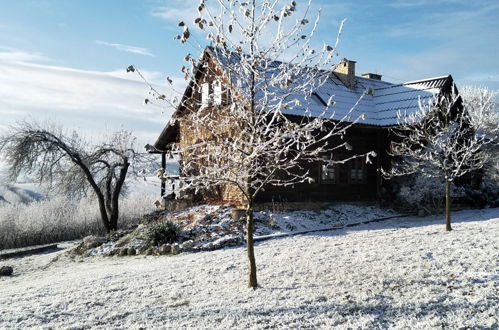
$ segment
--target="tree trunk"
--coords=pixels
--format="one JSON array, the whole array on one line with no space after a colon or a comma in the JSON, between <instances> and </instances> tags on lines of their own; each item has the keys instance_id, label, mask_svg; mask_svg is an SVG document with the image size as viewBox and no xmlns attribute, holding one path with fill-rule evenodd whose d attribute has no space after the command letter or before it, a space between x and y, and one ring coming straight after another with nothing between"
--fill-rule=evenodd
<instances>
[{"instance_id":1,"label":"tree trunk","mask_svg":"<svg viewBox=\"0 0 499 330\"><path fill-rule=\"evenodd\" d=\"M109 219L106 208L104 199L103 197L98 195L98 201L101 218L103 224L105 228L107 233L109 233L111 230L110 226Z\"/></svg>"},{"instance_id":2,"label":"tree trunk","mask_svg":"<svg viewBox=\"0 0 499 330\"><path fill-rule=\"evenodd\" d=\"M117 226L119 214L118 200L118 196L115 196L115 194L112 194L111 200L109 202L110 207L108 211L109 225L109 231L107 232L115 231L117 230Z\"/></svg>"},{"instance_id":3,"label":"tree trunk","mask_svg":"<svg viewBox=\"0 0 499 330\"><path fill-rule=\"evenodd\" d=\"M128 159L124 158L124 164L120 170L120 174L116 181L116 185L111 195L111 213L109 217L110 227L110 231L114 231L117 230L117 226L119 215L119 199L120 193L125 181L126 177L127 171L129 167Z\"/></svg>"},{"instance_id":4,"label":"tree trunk","mask_svg":"<svg viewBox=\"0 0 499 330\"><path fill-rule=\"evenodd\" d=\"M254 223L253 216L253 208L252 203L248 203L246 211L246 223L247 235L246 240L247 244L248 268L248 286L254 289L258 288L257 287L256 262L254 253L253 230Z\"/></svg>"},{"instance_id":5,"label":"tree trunk","mask_svg":"<svg viewBox=\"0 0 499 330\"><path fill-rule=\"evenodd\" d=\"M446 179L445 186L445 193L446 205L445 209L446 223L446 231L450 231L452 230L451 225L451 198L450 194L451 182L447 180Z\"/></svg>"},{"instance_id":6,"label":"tree trunk","mask_svg":"<svg viewBox=\"0 0 499 330\"><path fill-rule=\"evenodd\" d=\"M117 230L117 224L119 216L119 212L118 209L113 209L110 215L109 219L110 224L109 225L109 230L108 232Z\"/></svg>"}]
</instances>

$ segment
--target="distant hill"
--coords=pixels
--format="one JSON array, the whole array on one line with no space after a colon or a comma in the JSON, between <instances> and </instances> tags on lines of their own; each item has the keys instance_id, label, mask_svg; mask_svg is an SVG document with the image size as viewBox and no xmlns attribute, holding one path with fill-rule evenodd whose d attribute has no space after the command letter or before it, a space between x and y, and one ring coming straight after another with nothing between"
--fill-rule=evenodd
<instances>
[{"instance_id":1,"label":"distant hill","mask_svg":"<svg viewBox=\"0 0 499 330\"><path fill-rule=\"evenodd\" d=\"M43 195L37 191L33 184L0 184L0 206L8 204L29 204L33 202L41 200L43 197Z\"/></svg>"},{"instance_id":2,"label":"distant hill","mask_svg":"<svg viewBox=\"0 0 499 330\"><path fill-rule=\"evenodd\" d=\"M27 182L21 183L4 183L2 177L2 166L0 166L0 207L11 204L28 204L43 199L45 196L40 192L40 188L34 183ZM128 192L140 192L159 195L161 182L155 175L154 172L162 166L159 160L158 162L154 162L145 167L145 171L144 175L145 179L142 177L127 180ZM173 175L178 174L178 163L170 161L166 165L166 171ZM166 189L169 191L171 187L167 185Z\"/></svg>"}]
</instances>

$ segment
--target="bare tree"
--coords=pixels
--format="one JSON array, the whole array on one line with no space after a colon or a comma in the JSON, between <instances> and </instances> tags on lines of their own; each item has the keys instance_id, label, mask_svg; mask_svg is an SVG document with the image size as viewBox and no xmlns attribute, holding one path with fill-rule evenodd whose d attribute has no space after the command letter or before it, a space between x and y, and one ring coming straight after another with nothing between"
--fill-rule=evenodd
<instances>
[{"instance_id":1,"label":"bare tree","mask_svg":"<svg viewBox=\"0 0 499 330\"><path fill-rule=\"evenodd\" d=\"M488 157L483 148L494 141L494 133L498 128L490 126L490 119L495 107L493 94L483 89L465 89L463 99L454 86L452 94L435 95L426 105L420 102L419 109L416 113L406 116L399 112L399 125L393 130L399 139L391 144L390 153L396 161L389 171L384 171L384 176L389 177L417 173L430 177L438 177L445 183L445 206L446 230L451 232L451 186L456 179L483 167Z\"/></svg>"},{"instance_id":2,"label":"bare tree","mask_svg":"<svg viewBox=\"0 0 499 330\"><path fill-rule=\"evenodd\" d=\"M306 164L324 161L323 157L328 154L330 163L344 162L361 155L353 155L347 159L332 157L332 151L352 149L344 138L349 128L362 118L351 111L335 114L332 98L318 101L315 93L330 78L336 62L336 48L341 31L340 26L335 45L320 44L315 48L311 40L317 28L319 15L309 22L310 1L299 13L295 0L284 3L273 0L244 1L228 0L202 1L198 7L199 15L193 23L199 32L193 33L184 21L178 24L184 30L176 38L182 43L198 46L193 39L205 35L211 46L205 49L199 61L188 54L186 58L192 68L183 67L182 71L190 82L189 87L201 95L199 103L192 105L192 98L183 97L171 122L180 124L182 139L174 151L180 155L182 166L181 180L183 189L206 192L216 190L225 198L243 200L246 211L246 239L249 268L248 287L257 288L256 263L253 242L253 212L255 199L267 186L289 186L313 181ZM164 96L151 88L157 99L164 100Z\"/></svg>"},{"instance_id":3,"label":"bare tree","mask_svg":"<svg viewBox=\"0 0 499 330\"><path fill-rule=\"evenodd\" d=\"M61 128L50 125L41 126L35 123L20 122L16 126L12 126L6 134L0 137L0 151L5 157L11 179L15 179L21 174L31 175L38 181L45 184L50 188L66 194L85 194L90 190L97 196L102 222L107 233L118 228L119 205L119 197L123 190L129 169L142 156L134 151L135 138L127 131L120 131L112 134L108 141L91 147L75 132L65 135Z\"/></svg>"}]
</instances>

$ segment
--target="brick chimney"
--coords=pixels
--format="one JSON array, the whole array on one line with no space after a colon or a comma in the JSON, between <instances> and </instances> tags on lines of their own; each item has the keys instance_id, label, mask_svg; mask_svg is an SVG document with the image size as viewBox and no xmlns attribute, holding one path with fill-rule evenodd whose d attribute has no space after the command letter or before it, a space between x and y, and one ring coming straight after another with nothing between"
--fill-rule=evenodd
<instances>
[{"instance_id":1,"label":"brick chimney","mask_svg":"<svg viewBox=\"0 0 499 330\"><path fill-rule=\"evenodd\" d=\"M335 66L333 70L335 74L341 81L345 86L351 89L355 88L356 83L355 74L355 61L351 61L346 59L343 59L340 63Z\"/></svg>"},{"instance_id":2,"label":"brick chimney","mask_svg":"<svg viewBox=\"0 0 499 330\"><path fill-rule=\"evenodd\" d=\"M382 80L381 79L382 76L378 74L370 73L364 73L366 74L362 74L362 77L370 79L378 80Z\"/></svg>"}]
</instances>

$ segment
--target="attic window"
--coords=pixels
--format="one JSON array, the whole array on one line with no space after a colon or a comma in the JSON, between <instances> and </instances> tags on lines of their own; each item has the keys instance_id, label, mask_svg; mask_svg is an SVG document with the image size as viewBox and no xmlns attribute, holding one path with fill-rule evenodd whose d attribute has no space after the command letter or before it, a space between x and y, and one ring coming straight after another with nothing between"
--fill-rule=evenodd
<instances>
[{"instance_id":1,"label":"attic window","mask_svg":"<svg viewBox=\"0 0 499 330\"><path fill-rule=\"evenodd\" d=\"M204 107L202 108L209 106L210 102L210 84L208 83L203 83L201 86L201 107Z\"/></svg>"},{"instance_id":2,"label":"attic window","mask_svg":"<svg viewBox=\"0 0 499 330\"><path fill-rule=\"evenodd\" d=\"M216 81L213 83L214 89L214 105L221 105L222 103L222 86L220 81Z\"/></svg>"},{"instance_id":3,"label":"attic window","mask_svg":"<svg viewBox=\"0 0 499 330\"><path fill-rule=\"evenodd\" d=\"M215 81L212 83L203 83L201 86L201 107L206 107L214 105L222 105L222 86L220 81Z\"/></svg>"}]
</instances>

